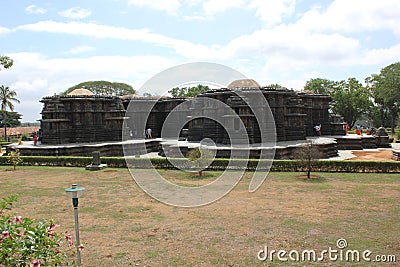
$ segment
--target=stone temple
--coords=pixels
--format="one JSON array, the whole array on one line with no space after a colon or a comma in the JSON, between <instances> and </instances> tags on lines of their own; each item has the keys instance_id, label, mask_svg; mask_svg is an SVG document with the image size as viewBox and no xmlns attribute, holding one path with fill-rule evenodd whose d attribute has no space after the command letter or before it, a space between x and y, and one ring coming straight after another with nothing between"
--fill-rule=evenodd
<instances>
[{"instance_id":1,"label":"stone temple","mask_svg":"<svg viewBox=\"0 0 400 267\"><path fill-rule=\"evenodd\" d=\"M122 135L122 129L125 113L125 109L120 98L109 96L99 96L86 89L77 89L64 96L57 95L49 97L44 97L41 101L44 105L42 112L41 127L41 138L43 144L58 144L73 143L92 142L121 141Z\"/></svg>"},{"instance_id":2,"label":"stone temple","mask_svg":"<svg viewBox=\"0 0 400 267\"><path fill-rule=\"evenodd\" d=\"M44 97L41 101L44 105L42 112L41 129L42 144L88 143L93 142L121 141L123 135L130 133L132 138L143 138L143 129L151 128L153 138L161 137L163 125L168 115L174 110L177 120L176 125L188 141L199 141L205 138L211 138L215 143L229 144L229 136L222 125L210 119L200 117L210 112L227 120L227 124L236 128L238 116L246 129L249 142L255 144L260 143L260 127L251 109L244 99L258 91L267 101L271 110L275 124L277 141L304 140L308 137L315 135L314 126L321 124L322 135L344 135L343 125L338 117L329 113L329 105L332 100L330 96L295 92L296 91L263 87L253 80L247 79L234 81L225 88L210 90L201 94L194 98L171 98L167 97L157 98L130 95L119 97L94 95L87 89L78 89L65 96L56 95L49 97ZM224 110L219 107L204 107L205 99L215 99L229 107L237 114L235 119L225 115ZM257 107L262 112L267 109L262 107ZM188 121L182 126L178 121ZM192 115L198 116L190 121Z\"/></svg>"}]
</instances>

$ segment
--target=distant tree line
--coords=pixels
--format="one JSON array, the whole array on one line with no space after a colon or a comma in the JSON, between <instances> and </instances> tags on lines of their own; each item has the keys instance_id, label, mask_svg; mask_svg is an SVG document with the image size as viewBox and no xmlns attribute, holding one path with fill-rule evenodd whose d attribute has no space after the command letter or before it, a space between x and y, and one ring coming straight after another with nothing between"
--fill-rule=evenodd
<instances>
[{"instance_id":1,"label":"distant tree line","mask_svg":"<svg viewBox=\"0 0 400 267\"><path fill-rule=\"evenodd\" d=\"M329 94L334 100L331 107L333 112L341 115L350 127L353 127L358 120L363 119L369 120L371 126L380 127L378 126L390 127L393 135L398 122L400 109L400 62L398 62L382 68L379 74L373 74L365 79L365 86L355 78L350 78L340 81L333 81L328 79L318 78L308 80L304 87L304 91L311 91L317 94Z\"/></svg>"},{"instance_id":2,"label":"distant tree line","mask_svg":"<svg viewBox=\"0 0 400 267\"><path fill-rule=\"evenodd\" d=\"M127 84L123 83L116 82L102 81L86 81L73 86L69 88L61 94L66 95L76 89L79 89L84 88L89 90L95 94L96 95L102 95L119 96L131 94L135 94L136 90L131 86Z\"/></svg>"},{"instance_id":3,"label":"distant tree line","mask_svg":"<svg viewBox=\"0 0 400 267\"><path fill-rule=\"evenodd\" d=\"M20 114L11 111L14 111L14 106L13 102L19 103L20 101L16 98L17 94L14 90L10 89L8 86L0 85L0 100L1 114L0 127L4 127L4 140L7 140L7 127L13 127L8 125L18 124L21 116ZM0 55L0 71L2 68L7 69L12 67L14 62L9 56ZM11 112L8 112L7 110L8 108Z\"/></svg>"},{"instance_id":4,"label":"distant tree line","mask_svg":"<svg viewBox=\"0 0 400 267\"><path fill-rule=\"evenodd\" d=\"M210 90L211 89L207 86L206 86L199 84L199 85L192 87L180 87L182 88L176 87L168 91L168 93L170 93L172 97L194 97L206 91Z\"/></svg>"},{"instance_id":5,"label":"distant tree line","mask_svg":"<svg viewBox=\"0 0 400 267\"><path fill-rule=\"evenodd\" d=\"M16 112L6 111L1 113L0 114L0 128L4 128L4 126L9 127L17 127L21 126L21 119L22 115ZM3 115L6 114L6 116ZM6 121L5 119L6 117ZM6 126L5 124L6 122Z\"/></svg>"}]
</instances>

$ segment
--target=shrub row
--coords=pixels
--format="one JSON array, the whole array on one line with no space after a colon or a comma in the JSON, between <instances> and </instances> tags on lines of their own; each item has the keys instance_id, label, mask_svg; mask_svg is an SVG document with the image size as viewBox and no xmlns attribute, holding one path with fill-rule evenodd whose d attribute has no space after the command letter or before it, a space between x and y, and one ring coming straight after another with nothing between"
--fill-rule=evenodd
<instances>
[{"instance_id":1,"label":"shrub row","mask_svg":"<svg viewBox=\"0 0 400 267\"><path fill-rule=\"evenodd\" d=\"M400 172L400 162L390 161L353 161L331 160L322 160L313 163L313 171L328 172L382 172L386 173L391 172ZM31 166L61 166L84 167L92 163L92 157L80 157L70 156L56 157L48 156L44 157L40 156L21 156L22 162L20 165ZM175 166L165 158L152 158L150 165L148 159L142 158L132 158L128 160L129 167L142 168L148 168L175 169L186 165L187 160L183 159L174 159ZM250 159L246 164L246 160L233 160L229 166L229 159L225 159L217 158L208 168L208 170L224 170L228 168L233 169L245 168L237 166L245 166L246 170L251 171L256 171L259 160ZM294 160L274 160L271 169L273 171L297 172L306 170L305 162ZM126 168L127 164L124 157L102 157L100 162L105 163L110 167ZM0 156L0 165L9 165L6 156ZM258 170L262 170L269 166L270 162L265 161L260 165L267 166Z\"/></svg>"},{"instance_id":2,"label":"shrub row","mask_svg":"<svg viewBox=\"0 0 400 267\"><path fill-rule=\"evenodd\" d=\"M0 141L0 147L5 146L11 144L11 142L5 141Z\"/></svg>"}]
</instances>

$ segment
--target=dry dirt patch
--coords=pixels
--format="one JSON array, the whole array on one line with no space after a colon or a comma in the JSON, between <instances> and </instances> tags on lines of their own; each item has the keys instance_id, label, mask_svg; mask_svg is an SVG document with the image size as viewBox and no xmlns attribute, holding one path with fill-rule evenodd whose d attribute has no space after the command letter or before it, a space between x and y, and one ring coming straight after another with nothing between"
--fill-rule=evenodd
<instances>
[{"instance_id":1,"label":"dry dirt patch","mask_svg":"<svg viewBox=\"0 0 400 267\"><path fill-rule=\"evenodd\" d=\"M380 151L352 151L352 153L357 157L349 159L350 160L366 160L383 161L392 160L392 150L384 150Z\"/></svg>"}]
</instances>

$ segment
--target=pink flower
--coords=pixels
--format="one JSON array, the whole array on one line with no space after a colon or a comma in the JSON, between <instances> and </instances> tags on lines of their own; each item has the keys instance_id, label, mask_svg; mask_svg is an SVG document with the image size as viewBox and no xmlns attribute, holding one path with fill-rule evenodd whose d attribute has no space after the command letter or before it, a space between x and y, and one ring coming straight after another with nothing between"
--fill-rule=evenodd
<instances>
[{"instance_id":1,"label":"pink flower","mask_svg":"<svg viewBox=\"0 0 400 267\"><path fill-rule=\"evenodd\" d=\"M69 241L68 246L71 247L74 245L73 241Z\"/></svg>"},{"instance_id":2,"label":"pink flower","mask_svg":"<svg viewBox=\"0 0 400 267\"><path fill-rule=\"evenodd\" d=\"M52 229L53 230L59 226L59 225L52 223L51 222L49 229Z\"/></svg>"},{"instance_id":3,"label":"pink flower","mask_svg":"<svg viewBox=\"0 0 400 267\"><path fill-rule=\"evenodd\" d=\"M33 260L30 264L29 266L32 267L40 267L40 261L38 260Z\"/></svg>"},{"instance_id":4,"label":"pink flower","mask_svg":"<svg viewBox=\"0 0 400 267\"><path fill-rule=\"evenodd\" d=\"M55 235L54 233L54 229L59 226L59 225L52 223L50 225L46 230L47 230L47 234L50 236L54 236Z\"/></svg>"},{"instance_id":5,"label":"pink flower","mask_svg":"<svg viewBox=\"0 0 400 267\"><path fill-rule=\"evenodd\" d=\"M9 232L7 231L3 231L2 234L2 238L5 239L9 237Z\"/></svg>"},{"instance_id":6,"label":"pink flower","mask_svg":"<svg viewBox=\"0 0 400 267\"><path fill-rule=\"evenodd\" d=\"M68 241L72 240L72 235L67 233L65 236L65 239Z\"/></svg>"},{"instance_id":7,"label":"pink flower","mask_svg":"<svg viewBox=\"0 0 400 267\"><path fill-rule=\"evenodd\" d=\"M13 218L13 222L17 224L18 224L22 222L22 216L17 216Z\"/></svg>"},{"instance_id":8,"label":"pink flower","mask_svg":"<svg viewBox=\"0 0 400 267\"><path fill-rule=\"evenodd\" d=\"M84 246L83 244L80 244L78 247L79 250L83 250Z\"/></svg>"},{"instance_id":9,"label":"pink flower","mask_svg":"<svg viewBox=\"0 0 400 267\"><path fill-rule=\"evenodd\" d=\"M46 229L48 235L50 236L54 236L55 235L53 229L49 228Z\"/></svg>"}]
</instances>

